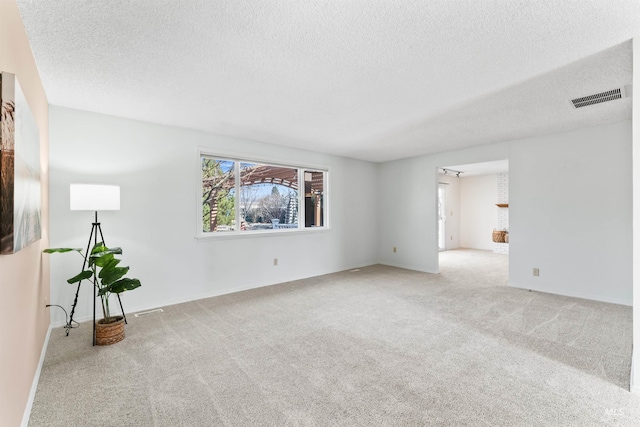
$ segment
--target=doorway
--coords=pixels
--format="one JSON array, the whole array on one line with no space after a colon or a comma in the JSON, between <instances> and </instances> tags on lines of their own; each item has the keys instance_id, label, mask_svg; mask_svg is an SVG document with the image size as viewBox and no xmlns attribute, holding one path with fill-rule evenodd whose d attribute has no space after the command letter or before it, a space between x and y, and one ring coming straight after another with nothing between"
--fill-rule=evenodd
<instances>
[{"instance_id":1,"label":"doorway","mask_svg":"<svg viewBox=\"0 0 640 427\"><path fill-rule=\"evenodd\" d=\"M448 253L457 250L469 250L484 252L488 255L479 259L489 259L493 255L508 261L509 246L507 242L493 242L493 230L508 230L509 225L508 206L508 159L499 161L439 167L437 183L437 222L438 234L437 239L439 258L445 257L448 268L452 267L460 257Z\"/></svg>"}]
</instances>

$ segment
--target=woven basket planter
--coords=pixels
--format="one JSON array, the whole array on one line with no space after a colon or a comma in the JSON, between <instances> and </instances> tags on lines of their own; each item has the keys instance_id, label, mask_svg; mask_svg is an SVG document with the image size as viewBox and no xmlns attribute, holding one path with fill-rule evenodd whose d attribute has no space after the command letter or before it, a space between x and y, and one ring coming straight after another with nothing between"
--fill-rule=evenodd
<instances>
[{"instance_id":1,"label":"woven basket planter","mask_svg":"<svg viewBox=\"0 0 640 427\"><path fill-rule=\"evenodd\" d=\"M492 241L495 242L500 243L504 243L505 239L506 231L502 230L496 230L494 229L492 233Z\"/></svg>"},{"instance_id":2,"label":"woven basket planter","mask_svg":"<svg viewBox=\"0 0 640 427\"><path fill-rule=\"evenodd\" d=\"M125 336L124 329L124 320L122 316L115 316L116 321L106 324L103 318L96 323L96 345L109 345L114 344L123 340Z\"/></svg>"}]
</instances>

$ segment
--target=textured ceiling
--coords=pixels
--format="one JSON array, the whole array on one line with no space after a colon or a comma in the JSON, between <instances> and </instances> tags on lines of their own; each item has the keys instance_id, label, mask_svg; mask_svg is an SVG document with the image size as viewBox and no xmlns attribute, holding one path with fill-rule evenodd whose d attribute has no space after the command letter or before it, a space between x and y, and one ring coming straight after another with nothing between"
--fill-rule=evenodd
<instances>
[{"instance_id":1,"label":"textured ceiling","mask_svg":"<svg viewBox=\"0 0 640 427\"><path fill-rule=\"evenodd\" d=\"M375 161L390 160L623 120L631 116L631 99L574 110L567 99L631 83L631 39L640 27L640 1L634 0L326 0L322 1L210 0L120 0L100 1L52 0L17 0L50 104L57 105Z\"/></svg>"}]
</instances>

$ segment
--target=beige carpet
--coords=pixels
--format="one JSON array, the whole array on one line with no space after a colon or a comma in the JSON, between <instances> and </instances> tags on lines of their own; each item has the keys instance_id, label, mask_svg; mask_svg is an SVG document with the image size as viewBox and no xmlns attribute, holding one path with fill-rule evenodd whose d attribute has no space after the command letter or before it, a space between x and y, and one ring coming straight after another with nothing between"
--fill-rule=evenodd
<instances>
[{"instance_id":1,"label":"beige carpet","mask_svg":"<svg viewBox=\"0 0 640 427\"><path fill-rule=\"evenodd\" d=\"M381 266L375 266L163 308L165 312L135 319L131 314L125 341L107 348L91 347L91 325L83 324L66 338L62 329L53 330L32 411L30 426L313 426L460 425L543 426L640 425L640 398L627 392L631 349L631 308L515 289L506 286L507 256L467 250L442 253L442 274L434 275Z\"/></svg>"}]
</instances>

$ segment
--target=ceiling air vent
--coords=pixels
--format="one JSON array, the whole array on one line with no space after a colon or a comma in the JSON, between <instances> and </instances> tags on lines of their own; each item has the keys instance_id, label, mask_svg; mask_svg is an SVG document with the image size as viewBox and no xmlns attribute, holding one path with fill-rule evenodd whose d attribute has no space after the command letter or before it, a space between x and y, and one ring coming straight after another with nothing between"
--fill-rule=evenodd
<instances>
[{"instance_id":1,"label":"ceiling air vent","mask_svg":"<svg viewBox=\"0 0 640 427\"><path fill-rule=\"evenodd\" d=\"M625 97L625 93L624 88L617 88L615 89L595 94L574 99L570 100L575 108L579 108L595 104L621 99Z\"/></svg>"}]
</instances>

